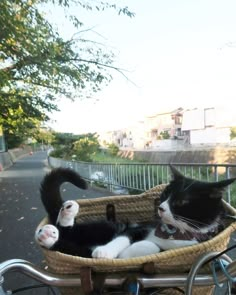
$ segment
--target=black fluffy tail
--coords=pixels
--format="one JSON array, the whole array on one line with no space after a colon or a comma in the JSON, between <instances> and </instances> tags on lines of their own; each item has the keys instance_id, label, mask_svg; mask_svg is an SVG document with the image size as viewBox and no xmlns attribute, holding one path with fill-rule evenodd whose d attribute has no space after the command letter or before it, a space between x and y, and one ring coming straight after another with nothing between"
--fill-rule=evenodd
<instances>
[{"instance_id":1,"label":"black fluffy tail","mask_svg":"<svg viewBox=\"0 0 236 295\"><path fill-rule=\"evenodd\" d=\"M41 197L42 202L48 214L49 220L51 223L55 225L59 211L64 201L62 199L60 191L60 186L65 182L69 182L81 189L87 189L87 184L84 179L82 179L80 175L71 169L69 168L55 168L45 176L41 183L40 191Z\"/></svg>"}]
</instances>

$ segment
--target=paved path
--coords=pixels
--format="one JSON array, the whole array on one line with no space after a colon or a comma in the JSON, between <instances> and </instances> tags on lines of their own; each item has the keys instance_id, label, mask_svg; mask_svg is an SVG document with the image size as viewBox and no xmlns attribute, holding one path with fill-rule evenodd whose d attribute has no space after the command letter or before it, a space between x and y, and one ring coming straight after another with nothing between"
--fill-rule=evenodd
<instances>
[{"instance_id":1,"label":"paved path","mask_svg":"<svg viewBox=\"0 0 236 295\"><path fill-rule=\"evenodd\" d=\"M28 155L16 162L13 166L6 170L0 172L0 262L9 259L17 258L27 260L39 266L43 266L43 258L40 249L34 240L34 232L37 226L46 214L41 202L39 192L40 183L46 173L50 170L47 164L46 152L36 152L32 156ZM81 190L74 186L69 184L62 185L62 194L65 199L91 198L110 195L113 193L102 189L90 187L87 191ZM29 280L24 275L20 275L11 273L5 277L7 287L9 285L13 288L17 288L22 285L28 284ZM29 291L29 294L48 294L41 289L40 291Z\"/></svg>"}]
</instances>

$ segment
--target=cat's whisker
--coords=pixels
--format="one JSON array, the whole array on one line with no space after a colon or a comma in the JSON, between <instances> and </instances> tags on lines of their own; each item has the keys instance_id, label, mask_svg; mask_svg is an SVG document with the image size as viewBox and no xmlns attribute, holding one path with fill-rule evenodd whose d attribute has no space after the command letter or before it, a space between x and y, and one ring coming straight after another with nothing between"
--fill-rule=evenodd
<instances>
[{"instance_id":1,"label":"cat's whisker","mask_svg":"<svg viewBox=\"0 0 236 295\"><path fill-rule=\"evenodd\" d=\"M207 227L211 226L213 222L212 221L209 223L205 223L198 221L196 222L196 221L186 218L182 217L183 219L187 221L189 220L189 221L194 223L195 222L198 224L198 225L202 225L206 227ZM220 225L221 223L222 225L222 219L221 221L218 217L216 220L215 218L214 224Z\"/></svg>"},{"instance_id":2,"label":"cat's whisker","mask_svg":"<svg viewBox=\"0 0 236 295\"><path fill-rule=\"evenodd\" d=\"M181 220L188 222L195 224L194 223L205 226L209 226L210 225L209 223L205 223L200 221L196 221L196 220L181 216L177 215L175 215L175 218L179 219L183 219Z\"/></svg>"},{"instance_id":3,"label":"cat's whisker","mask_svg":"<svg viewBox=\"0 0 236 295\"><path fill-rule=\"evenodd\" d=\"M192 230L196 231L200 231L203 229L201 228L206 228L210 225L202 223L203 227L201 227L200 227L198 222L196 222L193 220L181 217L182 216L175 216L176 220L177 220L176 225L180 230L186 230L191 228Z\"/></svg>"},{"instance_id":4,"label":"cat's whisker","mask_svg":"<svg viewBox=\"0 0 236 295\"><path fill-rule=\"evenodd\" d=\"M180 231L189 231L204 234L208 235L207 234L211 237L211 231L215 231L216 227L217 229L221 223L220 224L219 220L215 220L215 222L210 224L204 223L196 222L193 220L179 216L175 216L176 220L176 227L178 227ZM199 224L203 225L204 226L199 226Z\"/></svg>"},{"instance_id":5,"label":"cat's whisker","mask_svg":"<svg viewBox=\"0 0 236 295\"><path fill-rule=\"evenodd\" d=\"M200 228L200 226L198 225L209 226L209 224L198 221L195 221L195 220L180 216L176 215L175 214L175 218L182 221L192 225L195 227Z\"/></svg>"}]
</instances>

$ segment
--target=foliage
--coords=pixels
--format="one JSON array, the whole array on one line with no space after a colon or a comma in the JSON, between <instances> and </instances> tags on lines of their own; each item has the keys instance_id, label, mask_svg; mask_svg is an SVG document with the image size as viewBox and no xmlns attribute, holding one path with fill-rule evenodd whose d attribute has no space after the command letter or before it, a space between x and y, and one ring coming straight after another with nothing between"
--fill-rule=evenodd
<instances>
[{"instance_id":1,"label":"foliage","mask_svg":"<svg viewBox=\"0 0 236 295\"><path fill-rule=\"evenodd\" d=\"M84 137L77 141L73 144L73 150L72 150L74 158L79 161L83 161L88 162L92 161L91 158L92 155L97 152L99 148L99 144L97 138L93 137L95 138Z\"/></svg>"},{"instance_id":2,"label":"foliage","mask_svg":"<svg viewBox=\"0 0 236 295\"><path fill-rule=\"evenodd\" d=\"M35 132L36 132L34 136L34 137L36 140L38 142L42 144L49 145L51 145L55 137L52 131L50 130L45 129L43 128L39 128L41 129L36 129Z\"/></svg>"},{"instance_id":3,"label":"foliage","mask_svg":"<svg viewBox=\"0 0 236 295\"><path fill-rule=\"evenodd\" d=\"M91 156L92 162L103 163L131 163L135 161L127 158L123 158L119 156L113 156L105 151L103 150L99 150L99 151L92 155Z\"/></svg>"},{"instance_id":4,"label":"foliage","mask_svg":"<svg viewBox=\"0 0 236 295\"><path fill-rule=\"evenodd\" d=\"M59 146L55 148L55 149L50 152L50 156L52 157L65 159L66 160L70 160L70 157L69 159L68 155L70 152L70 148L67 146L61 146L59 147Z\"/></svg>"},{"instance_id":5,"label":"foliage","mask_svg":"<svg viewBox=\"0 0 236 295\"><path fill-rule=\"evenodd\" d=\"M169 139L170 137L169 133L167 132L169 131L162 131L160 134L160 138L163 139Z\"/></svg>"},{"instance_id":6,"label":"foliage","mask_svg":"<svg viewBox=\"0 0 236 295\"><path fill-rule=\"evenodd\" d=\"M53 135L54 135L54 139L52 143L55 146L70 146L72 148L73 143L83 137L82 135L75 135L71 133L66 133L54 132Z\"/></svg>"},{"instance_id":7,"label":"foliage","mask_svg":"<svg viewBox=\"0 0 236 295\"><path fill-rule=\"evenodd\" d=\"M13 135L22 139L33 130L40 127L40 123L49 120L50 112L58 110L57 99L60 95L73 99L75 93L80 93L84 97L98 91L112 79L109 69L120 70L114 66L114 55L99 44L86 39L81 30L70 39L64 40L44 16L40 8L44 4L51 3L62 6L65 10L74 5L78 5L88 10L95 9L101 11L107 8L115 9L120 14L124 14L131 17L134 15L126 8L120 8L115 5L104 2L98 2L78 0L0 0L0 7L0 90L0 108L1 112L0 123L3 127L7 139ZM83 25L75 16L66 15L78 31Z\"/></svg>"},{"instance_id":8,"label":"foliage","mask_svg":"<svg viewBox=\"0 0 236 295\"><path fill-rule=\"evenodd\" d=\"M108 151L112 156L116 156L118 154L119 150L119 148L116 144L112 143L108 145Z\"/></svg>"},{"instance_id":9,"label":"foliage","mask_svg":"<svg viewBox=\"0 0 236 295\"><path fill-rule=\"evenodd\" d=\"M54 139L52 143L55 150L51 152L51 156L66 159L72 159L80 161L91 161L91 156L96 152L99 150L99 144L96 133L90 133L82 135L75 135L68 133L54 133Z\"/></svg>"},{"instance_id":10,"label":"foliage","mask_svg":"<svg viewBox=\"0 0 236 295\"><path fill-rule=\"evenodd\" d=\"M231 127L230 132L230 138L231 140L236 137L236 127Z\"/></svg>"}]
</instances>

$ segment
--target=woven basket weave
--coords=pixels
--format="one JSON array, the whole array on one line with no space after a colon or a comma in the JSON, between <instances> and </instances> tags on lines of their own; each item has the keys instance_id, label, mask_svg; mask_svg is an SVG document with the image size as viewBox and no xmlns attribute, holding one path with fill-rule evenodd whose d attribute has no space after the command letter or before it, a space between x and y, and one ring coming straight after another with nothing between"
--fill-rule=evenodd
<instances>
[{"instance_id":1,"label":"woven basket weave","mask_svg":"<svg viewBox=\"0 0 236 295\"><path fill-rule=\"evenodd\" d=\"M225 229L211 240L196 245L164 251L159 253L135 258L125 259L100 259L84 258L76 256L67 255L62 253L48 250L42 248L43 253L50 271L59 274L80 274L83 267L90 267L94 273L140 272L144 270L144 265L151 263L153 269L156 274L173 273L182 273L189 270L196 258L200 255L209 251L223 251L228 245L231 233L236 229L236 221L227 225ZM116 209L116 215L118 220L123 221L127 220L137 222L142 222L154 220L157 215L157 207L159 203L159 197L165 186L166 185L158 185L152 189L139 195L127 195L106 197L102 197L95 199L88 199L78 200L80 207L80 212L77 221L80 222L105 218L107 204L114 204ZM213 287L194 287L193 294L201 294L208 295L212 294ZM62 294L67 295L83 294L78 289L72 288L61 288ZM236 210L228 204L224 202L227 210L230 215L236 215ZM40 225L47 224L47 218L44 218ZM173 290L171 294L175 294Z\"/></svg>"}]
</instances>

